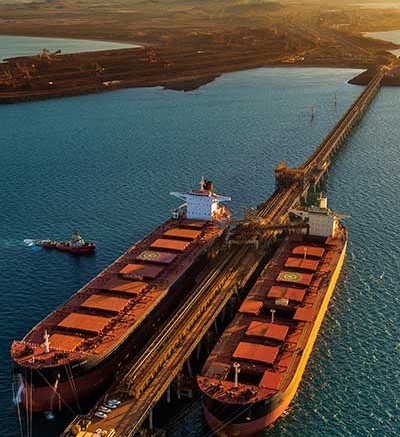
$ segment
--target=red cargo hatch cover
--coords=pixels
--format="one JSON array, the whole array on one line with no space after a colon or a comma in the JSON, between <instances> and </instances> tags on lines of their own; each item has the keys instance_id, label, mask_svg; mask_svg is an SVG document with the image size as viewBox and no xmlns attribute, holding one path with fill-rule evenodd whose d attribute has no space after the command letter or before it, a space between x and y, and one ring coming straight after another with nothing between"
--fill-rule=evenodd
<instances>
[{"instance_id":1,"label":"red cargo hatch cover","mask_svg":"<svg viewBox=\"0 0 400 437\"><path fill-rule=\"evenodd\" d=\"M285 296L287 299L298 302L302 302L306 293L306 289L302 289L288 288L288 289Z\"/></svg>"},{"instance_id":2,"label":"red cargo hatch cover","mask_svg":"<svg viewBox=\"0 0 400 437\"><path fill-rule=\"evenodd\" d=\"M309 256L320 258L322 258L323 255L325 251L325 249L321 247L308 246L304 245L301 245L296 247L292 250L292 254L296 255L300 255L304 257L304 255Z\"/></svg>"},{"instance_id":3,"label":"red cargo hatch cover","mask_svg":"<svg viewBox=\"0 0 400 437\"><path fill-rule=\"evenodd\" d=\"M315 311L313 308L298 308L293 318L295 319L293 320L308 322L312 321L314 319Z\"/></svg>"},{"instance_id":4,"label":"red cargo hatch cover","mask_svg":"<svg viewBox=\"0 0 400 437\"><path fill-rule=\"evenodd\" d=\"M81 304L82 307L112 311L118 313L123 310L125 306L129 303L130 299L129 298L108 296L105 295L93 294Z\"/></svg>"},{"instance_id":5,"label":"red cargo hatch cover","mask_svg":"<svg viewBox=\"0 0 400 437\"><path fill-rule=\"evenodd\" d=\"M175 228L169 230L164 233L164 236L169 237L184 238L182 239L195 240L201 233L201 231L187 229Z\"/></svg>"},{"instance_id":6,"label":"red cargo hatch cover","mask_svg":"<svg viewBox=\"0 0 400 437\"><path fill-rule=\"evenodd\" d=\"M272 339L283 341L286 337L287 334L289 330L289 327L287 326L274 323L275 324L270 324L266 332L265 337Z\"/></svg>"},{"instance_id":7,"label":"red cargo hatch cover","mask_svg":"<svg viewBox=\"0 0 400 437\"><path fill-rule=\"evenodd\" d=\"M303 301L306 291L306 289L299 289L290 287L278 286L272 286L269 291L267 295L269 298L273 298L277 299L284 298L294 301L299 302Z\"/></svg>"},{"instance_id":8,"label":"red cargo hatch cover","mask_svg":"<svg viewBox=\"0 0 400 437\"><path fill-rule=\"evenodd\" d=\"M259 314L263 306L263 302L261 301L255 301L247 299L242 303L242 304L239 310L240 313L255 314Z\"/></svg>"},{"instance_id":9,"label":"red cargo hatch cover","mask_svg":"<svg viewBox=\"0 0 400 437\"><path fill-rule=\"evenodd\" d=\"M246 335L251 336L253 336L264 337L268 327L270 323L266 322L254 321L252 321L246 331Z\"/></svg>"},{"instance_id":10,"label":"red cargo hatch cover","mask_svg":"<svg viewBox=\"0 0 400 437\"><path fill-rule=\"evenodd\" d=\"M310 259L306 259L293 257L289 257L286 261L284 266L286 267L284 268L298 268L312 271L316 271L318 267L319 263L319 261Z\"/></svg>"},{"instance_id":11,"label":"red cargo hatch cover","mask_svg":"<svg viewBox=\"0 0 400 437\"><path fill-rule=\"evenodd\" d=\"M113 278L100 287L105 290L117 291L119 292L128 294L134 296L141 293L147 286L147 283L138 281L131 281L117 278Z\"/></svg>"},{"instance_id":12,"label":"red cargo hatch cover","mask_svg":"<svg viewBox=\"0 0 400 437\"><path fill-rule=\"evenodd\" d=\"M285 325L276 324L276 323L272 324L268 322L252 321L249 326L246 332L246 335L251 336L263 337L266 338L283 341L285 339L289 329L289 327Z\"/></svg>"},{"instance_id":13,"label":"red cargo hatch cover","mask_svg":"<svg viewBox=\"0 0 400 437\"><path fill-rule=\"evenodd\" d=\"M83 314L77 313L71 313L58 324L58 326L63 327L84 331L90 332L97 333L101 331L110 323L111 319L103 317Z\"/></svg>"},{"instance_id":14,"label":"red cargo hatch cover","mask_svg":"<svg viewBox=\"0 0 400 437\"><path fill-rule=\"evenodd\" d=\"M261 380L259 385L260 387L275 390L277 390L283 378L284 373L279 373L270 371L266 371L263 376Z\"/></svg>"},{"instance_id":15,"label":"red cargo hatch cover","mask_svg":"<svg viewBox=\"0 0 400 437\"><path fill-rule=\"evenodd\" d=\"M298 272L285 271L281 271L278 276L277 279L278 282L282 282L299 284L303 285L308 286L311 284L313 278L313 274L309 274Z\"/></svg>"},{"instance_id":16,"label":"red cargo hatch cover","mask_svg":"<svg viewBox=\"0 0 400 437\"><path fill-rule=\"evenodd\" d=\"M165 264L169 264L175 259L177 255L172 253L166 252L161 252L145 250L136 257L136 260L144 261L149 262Z\"/></svg>"},{"instance_id":17,"label":"red cargo hatch cover","mask_svg":"<svg viewBox=\"0 0 400 437\"><path fill-rule=\"evenodd\" d=\"M83 341L84 339L76 336L72 336L63 334L52 334L49 339L51 347L57 349L70 352L74 351Z\"/></svg>"},{"instance_id":18,"label":"red cargo hatch cover","mask_svg":"<svg viewBox=\"0 0 400 437\"><path fill-rule=\"evenodd\" d=\"M169 239L164 239L160 238L153 242L150 246L152 248L162 249L173 250L181 252L185 250L191 243L186 241L173 240Z\"/></svg>"},{"instance_id":19,"label":"red cargo hatch cover","mask_svg":"<svg viewBox=\"0 0 400 437\"><path fill-rule=\"evenodd\" d=\"M257 344L250 343L246 342L240 342L233 354L233 358L252 361L269 364L273 364L279 351L279 347L275 346L268 346Z\"/></svg>"},{"instance_id":20,"label":"red cargo hatch cover","mask_svg":"<svg viewBox=\"0 0 400 437\"><path fill-rule=\"evenodd\" d=\"M120 270L120 274L124 275L128 275L132 277L139 278L145 278L154 279L160 274L164 267L160 266L139 264L128 264Z\"/></svg>"}]
</instances>

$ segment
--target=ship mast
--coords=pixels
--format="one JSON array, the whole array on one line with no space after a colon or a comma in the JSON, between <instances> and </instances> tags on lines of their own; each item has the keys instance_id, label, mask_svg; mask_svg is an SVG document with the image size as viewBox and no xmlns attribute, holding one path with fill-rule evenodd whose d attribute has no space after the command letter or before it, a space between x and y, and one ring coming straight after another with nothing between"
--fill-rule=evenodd
<instances>
[{"instance_id":1,"label":"ship mast","mask_svg":"<svg viewBox=\"0 0 400 437\"><path fill-rule=\"evenodd\" d=\"M46 354L50 352L50 343L49 339L50 337L47 331L47 329L45 329L44 336L44 340L45 340L44 344L45 348L45 352Z\"/></svg>"}]
</instances>

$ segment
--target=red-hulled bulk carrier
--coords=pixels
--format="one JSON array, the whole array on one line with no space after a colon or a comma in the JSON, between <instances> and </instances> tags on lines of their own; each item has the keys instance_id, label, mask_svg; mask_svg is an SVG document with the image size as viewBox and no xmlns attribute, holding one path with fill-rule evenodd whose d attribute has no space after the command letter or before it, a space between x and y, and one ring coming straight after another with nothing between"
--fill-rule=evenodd
<instances>
[{"instance_id":1,"label":"red-hulled bulk carrier","mask_svg":"<svg viewBox=\"0 0 400 437\"><path fill-rule=\"evenodd\" d=\"M200 270L208 258L216 253L230 222L230 211L220 203L231 199L214 193L212 183L202 178L200 189L185 193L170 193L186 202L172 212L172 217L132 247L123 255L75 294L72 298L37 325L20 341L15 341L10 349L21 383L19 393L25 407L34 411L48 411L82 400L108 384L121 366L143 347L151 335L168 315L176 308L194 280L196 272Z\"/></svg>"},{"instance_id":2,"label":"red-hulled bulk carrier","mask_svg":"<svg viewBox=\"0 0 400 437\"><path fill-rule=\"evenodd\" d=\"M321 198L319 207L291 211L308 223L308 233L288 235L268 264L242 304L237 314L208 358L198 378L198 384L204 396L204 411L207 422L216 435L227 437L241 437L255 435L275 421L285 410L295 395L343 264L347 243L347 231L339 221L339 216L328 209L326 198Z\"/></svg>"}]
</instances>

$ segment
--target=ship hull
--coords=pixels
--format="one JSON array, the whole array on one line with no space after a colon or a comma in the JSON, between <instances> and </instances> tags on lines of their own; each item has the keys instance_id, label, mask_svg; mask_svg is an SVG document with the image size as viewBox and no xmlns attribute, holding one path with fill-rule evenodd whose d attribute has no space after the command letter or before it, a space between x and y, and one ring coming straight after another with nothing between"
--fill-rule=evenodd
<instances>
[{"instance_id":1,"label":"ship hull","mask_svg":"<svg viewBox=\"0 0 400 437\"><path fill-rule=\"evenodd\" d=\"M89 254L94 253L96 249L96 245L88 246L77 247L62 245L64 244L58 244L54 247L58 250L63 252L67 252L77 254Z\"/></svg>"},{"instance_id":2,"label":"ship hull","mask_svg":"<svg viewBox=\"0 0 400 437\"><path fill-rule=\"evenodd\" d=\"M295 396L323 320L342 268L345 257L347 245L347 238L343 249L326 291L320 310L314 324L297 369L291 381L286 390L279 392L274 396L266 400L251 404L235 405L233 406L205 397L204 416L209 426L215 435L223 437L246 437L255 436L276 421L286 410ZM214 412L219 412L215 416Z\"/></svg>"},{"instance_id":3,"label":"ship hull","mask_svg":"<svg viewBox=\"0 0 400 437\"><path fill-rule=\"evenodd\" d=\"M27 378L22 378L20 384L22 385L21 394L21 402L28 411L38 412L55 411L60 410L67 405L73 405L85 400L94 394L111 381L113 374L113 366L102 367L96 370L89 372L77 377L73 377L70 381L58 382L56 376L55 382L40 386L30 383Z\"/></svg>"},{"instance_id":4,"label":"ship hull","mask_svg":"<svg viewBox=\"0 0 400 437\"><path fill-rule=\"evenodd\" d=\"M249 421L245 423L226 424L225 422L218 419L210 413L206 407L204 409L204 416L208 425L217 436L230 437L249 437L257 435L280 417L289 405L291 400L288 399L287 402L283 402L279 407L259 419Z\"/></svg>"}]
</instances>

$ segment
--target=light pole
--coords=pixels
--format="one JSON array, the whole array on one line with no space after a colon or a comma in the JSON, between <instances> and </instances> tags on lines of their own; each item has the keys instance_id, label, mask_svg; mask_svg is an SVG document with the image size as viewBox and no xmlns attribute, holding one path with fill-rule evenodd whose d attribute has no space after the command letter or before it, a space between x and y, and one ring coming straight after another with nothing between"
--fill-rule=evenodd
<instances>
[{"instance_id":1,"label":"light pole","mask_svg":"<svg viewBox=\"0 0 400 437\"><path fill-rule=\"evenodd\" d=\"M274 309L270 309L271 315L271 324L275 323L274 322L274 316L276 312L276 310Z\"/></svg>"}]
</instances>

